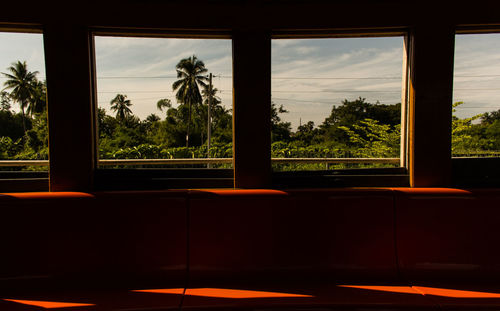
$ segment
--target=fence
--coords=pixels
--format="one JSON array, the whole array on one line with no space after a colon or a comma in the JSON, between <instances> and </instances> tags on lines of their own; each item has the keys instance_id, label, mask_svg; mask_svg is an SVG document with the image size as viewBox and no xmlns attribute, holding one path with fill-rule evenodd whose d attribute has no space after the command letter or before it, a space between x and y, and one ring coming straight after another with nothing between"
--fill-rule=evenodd
<instances>
[{"instance_id":1,"label":"fence","mask_svg":"<svg viewBox=\"0 0 500 311\"><path fill-rule=\"evenodd\" d=\"M183 159L106 159L98 160L98 166L115 166L120 165L131 166L154 165L188 165L211 164L231 164L234 160L231 158L187 158ZM400 158L272 158L271 161L273 164L294 163L306 163L329 164L399 164ZM49 166L49 160L0 160L0 167L13 167L36 166Z\"/></svg>"}]
</instances>

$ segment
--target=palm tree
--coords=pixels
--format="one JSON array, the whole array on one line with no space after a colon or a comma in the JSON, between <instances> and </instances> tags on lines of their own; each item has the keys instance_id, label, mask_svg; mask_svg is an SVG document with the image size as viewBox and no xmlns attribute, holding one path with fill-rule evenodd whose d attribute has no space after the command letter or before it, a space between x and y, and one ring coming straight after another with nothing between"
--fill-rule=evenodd
<instances>
[{"instance_id":1,"label":"palm tree","mask_svg":"<svg viewBox=\"0 0 500 311\"><path fill-rule=\"evenodd\" d=\"M170 108L171 106L171 101L168 99L160 99L157 103L157 109L161 111L163 111L164 108Z\"/></svg>"},{"instance_id":2,"label":"palm tree","mask_svg":"<svg viewBox=\"0 0 500 311\"><path fill-rule=\"evenodd\" d=\"M15 101L19 103L22 113L23 127L24 133L26 133L25 116L25 108L31 113L35 110L29 106L34 106L33 101L36 96L36 87L37 81L36 77L37 71L33 72L28 71L26 61L22 62L18 61L17 63L13 63L7 70L11 73L2 73L7 79L4 83L5 89L11 89L10 97Z\"/></svg>"},{"instance_id":3,"label":"palm tree","mask_svg":"<svg viewBox=\"0 0 500 311\"><path fill-rule=\"evenodd\" d=\"M219 96L215 96L218 91L218 89L216 88L212 88L211 92L209 89L209 87L207 87L202 90L202 94L204 98L205 98L203 103L206 105L208 105L209 97L211 97L211 104L212 110L217 106L221 104L221 100Z\"/></svg>"},{"instance_id":4,"label":"palm tree","mask_svg":"<svg viewBox=\"0 0 500 311\"><path fill-rule=\"evenodd\" d=\"M126 99L127 97L126 95L118 94L110 101L111 109L112 110L116 112L116 119L120 121L124 121L124 120L132 115L132 111L129 107L132 105L130 100Z\"/></svg>"},{"instance_id":5,"label":"palm tree","mask_svg":"<svg viewBox=\"0 0 500 311\"><path fill-rule=\"evenodd\" d=\"M188 106L188 114L186 138L186 146L189 147L189 140L192 106L194 105L199 106L202 102L202 98L199 86L206 87L206 83L209 79L204 75L207 71L203 62L194 55L192 56L181 60L176 66L178 80L173 83L172 87L174 91L177 90L176 97L177 101Z\"/></svg>"},{"instance_id":6,"label":"palm tree","mask_svg":"<svg viewBox=\"0 0 500 311\"><path fill-rule=\"evenodd\" d=\"M27 113L31 115L32 117L33 113L40 113L44 111L45 111L46 107L47 100L46 99L46 82L36 81L33 85L33 91L31 95L30 102L30 104L27 109Z\"/></svg>"},{"instance_id":7,"label":"palm tree","mask_svg":"<svg viewBox=\"0 0 500 311\"><path fill-rule=\"evenodd\" d=\"M160 117L155 114L151 113L153 114L148 115L146 118L146 122L152 123L157 122L161 120Z\"/></svg>"}]
</instances>

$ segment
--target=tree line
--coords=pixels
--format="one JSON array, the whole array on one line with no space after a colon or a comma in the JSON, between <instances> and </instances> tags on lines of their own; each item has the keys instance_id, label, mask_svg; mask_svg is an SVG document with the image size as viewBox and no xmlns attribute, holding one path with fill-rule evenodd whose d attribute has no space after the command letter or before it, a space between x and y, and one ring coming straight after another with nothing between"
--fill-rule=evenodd
<instances>
[{"instance_id":1,"label":"tree line","mask_svg":"<svg viewBox=\"0 0 500 311\"><path fill-rule=\"evenodd\" d=\"M99 156L104 159L141 158L232 157L232 111L223 106L217 90L208 82L208 70L203 62L194 55L180 60L176 66L177 79L171 86L175 93L176 107L166 98L159 99L154 105L158 113L152 113L143 120L133 114L133 104L126 94L117 94L109 103L109 108L113 115L108 114L102 106L97 109ZM283 115L289 112L283 106L271 103L272 157L399 157L401 128L401 103L391 105L369 102L360 97L354 100L345 100L333 106L330 113L320 125L308 120L292 131L291 123L282 120ZM6 78L0 96L0 159L48 159L47 103L45 81L38 80L36 72L29 72L26 62L14 62L2 75ZM453 140L452 146L454 154L490 154L500 150L500 110L461 119L453 116L452 123ZM212 131L210 150L208 150L208 125ZM13 108L14 104L19 108L17 113ZM207 119L209 106L211 118ZM461 104L456 102L454 109Z\"/></svg>"}]
</instances>

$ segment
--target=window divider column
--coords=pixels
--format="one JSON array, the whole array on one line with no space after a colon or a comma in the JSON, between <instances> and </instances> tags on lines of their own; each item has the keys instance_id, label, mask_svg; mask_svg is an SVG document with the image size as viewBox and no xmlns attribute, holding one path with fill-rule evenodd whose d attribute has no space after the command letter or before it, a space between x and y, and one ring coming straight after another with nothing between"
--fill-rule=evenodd
<instances>
[{"instance_id":1,"label":"window divider column","mask_svg":"<svg viewBox=\"0 0 500 311\"><path fill-rule=\"evenodd\" d=\"M76 25L49 24L44 26L44 43L46 67L49 136L50 176L49 183L51 191L87 191L92 190L95 164L94 114L92 107L91 41L87 27Z\"/></svg>"},{"instance_id":2,"label":"window divider column","mask_svg":"<svg viewBox=\"0 0 500 311\"><path fill-rule=\"evenodd\" d=\"M426 187L449 186L451 178L451 126L452 104L454 57L454 40L455 36L454 27L448 25L432 26L416 26L412 31L409 42L409 63L410 69L409 86L409 163L410 185L414 187Z\"/></svg>"},{"instance_id":3,"label":"window divider column","mask_svg":"<svg viewBox=\"0 0 500 311\"><path fill-rule=\"evenodd\" d=\"M268 188L271 184L271 49L271 37L270 32L258 30L260 31L238 31L233 34L233 150L234 184L235 188Z\"/></svg>"}]
</instances>

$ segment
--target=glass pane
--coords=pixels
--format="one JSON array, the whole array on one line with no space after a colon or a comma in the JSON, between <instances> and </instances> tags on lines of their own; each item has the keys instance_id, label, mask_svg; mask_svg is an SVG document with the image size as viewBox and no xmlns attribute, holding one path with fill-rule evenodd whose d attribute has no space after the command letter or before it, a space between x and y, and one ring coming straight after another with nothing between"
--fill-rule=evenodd
<instances>
[{"instance_id":1,"label":"glass pane","mask_svg":"<svg viewBox=\"0 0 500 311\"><path fill-rule=\"evenodd\" d=\"M500 157L500 106L499 102L500 90L499 86L500 80L500 34L470 34L456 36L454 77L452 131L452 157Z\"/></svg>"},{"instance_id":2,"label":"glass pane","mask_svg":"<svg viewBox=\"0 0 500 311\"><path fill-rule=\"evenodd\" d=\"M384 167L399 167L401 128L401 98L404 37L379 38L293 39L278 39L272 41L272 153L274 170L323 170L349 168Z\"/></svg>"},{"instance_id":3,"label":"glass pane","mask_svg":"<svg viewBox=\"0 0 500 311\"><path fill-rule=\"evenodd\" d=\"M97 79L99 150L99 167L124 167L128 166L154 168L162 167L177 168L189 167L200 168L228 168L232 166L232 54L231 40L213 39L180 39L95 36ZM126 160L138 160L133 163L121 161Z\"/></svg>"},{"instance_id":4,"label":"glass pane","mask_svg":"<svg viewBox=\"0 0 500 311\"><path fill-rule=\"evenodd\" d=\"M0 171L48 171L48 131L47 122L45 68L43 44L43 34L25 33L0 32L0 122ZM24 159L22 163L16 162Z\"/></svg>"}]
</instances>

